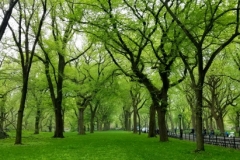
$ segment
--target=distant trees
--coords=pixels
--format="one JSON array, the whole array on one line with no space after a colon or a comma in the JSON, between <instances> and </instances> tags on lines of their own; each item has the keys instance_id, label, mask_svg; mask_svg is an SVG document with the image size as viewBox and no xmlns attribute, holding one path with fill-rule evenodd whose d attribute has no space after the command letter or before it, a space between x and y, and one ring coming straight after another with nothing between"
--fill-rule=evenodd
<instances>
[{"instance_id":1,"label":"distant trees","mask_svg":"<svg viewBox=\"0 0 240 160\"><path fill-rule=\"evenodd\" d=\"M240 93L237 93L235 90L234 86L226 80L218 76L214 75L209 75L211 76L208 76L206 81L205 83L207 92L204 97L203 97L207 104L207 106L210 110L211 115L215 120L218 127L221 133L224 133L225 131L224 127L224 123L223 119L227 113L229 109L227 108L230 106L235 106L235 102L236 100L240 95Z\"/></svg>"},{"instance_id":2,"label":"distant trees","mask_svg":"<svg viewBox=\"0 0 240 160\"><path fill-rule=\"evenodd\" d=\"M130 77L133 81L137 81L143 84L148 90L151 96L153 109L149 116L155 121L155 110L158 114L158 124L160 132L160 141L168 141L165 117L168 104L168 89L173 86L179 83L183 80L182 75L184 78L183 69L181 75L175 75L176 79L172 83L170 79L171 72L171 68L175 65L178 53L177 47L175 45L175 36L171 37L172 41L167 37L171 34L174 34L171 29L173 26L173 22L169 21L165 15L168 14L163 10L163 6L157 7L157 2L150 3L130 1L124 1L118 4L112 1L105 3L97 1L93 1L95 5L91 5L85 6L92 9L92 12L100 12L103 14L95 14L99 17L97 18L85 13L85 19L88 21L82 22L88 24L86 32L98 39L98 42L102 43L115 64L126 76ZM121 7L125 8L127 12L123 13L118 11ZM160 84L153 81L152 77L159 80ZM156 131L154 130L150 130L150 134ZM159 16L163 16L164 18L160 20ZM88 28L92 28L91 32ZM151 124L150 128L154 128Z\"/></svg>"}]
</instances>

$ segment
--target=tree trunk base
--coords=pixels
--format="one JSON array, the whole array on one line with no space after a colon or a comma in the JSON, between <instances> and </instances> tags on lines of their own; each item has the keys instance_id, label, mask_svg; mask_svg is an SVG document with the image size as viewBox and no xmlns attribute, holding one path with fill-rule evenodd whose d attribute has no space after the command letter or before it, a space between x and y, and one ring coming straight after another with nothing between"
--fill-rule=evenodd
<instances>
[{"instance_id":1,"label":"tree trunk base","mask_svg":"<svg viewBox=\"0 0 240 160\"><path fill-rule=\"evenodd\" d=\"M193 151L196 153L199 153L206 150L201 150L197 149Z\"/></svg>"},{"instance_id":2,"label":"tree trunk base","mask_svg":"<svg viewBox=\"0 0 240 160\"><path fill-rule=\"evenodd\" d=\"M86 135L86 133L78 133L78 135Z\"/></svg>"}]
</instances>

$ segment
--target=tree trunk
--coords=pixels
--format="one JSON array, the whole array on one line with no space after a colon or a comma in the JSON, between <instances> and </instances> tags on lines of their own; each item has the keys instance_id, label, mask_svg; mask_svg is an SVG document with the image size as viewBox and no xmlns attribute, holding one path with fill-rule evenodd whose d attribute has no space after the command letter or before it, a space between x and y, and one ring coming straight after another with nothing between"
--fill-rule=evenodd
<instances>
[{"instance_id":1,"label":"tree trunk","mask_svg":"<svg viewBox=\"0 0 240 160\"><path fill-rule=\"evenodd\" d=\"M124 110L124 129L127 131L131 131L131 114L128 110Z\"/></svg>"},{"instance_id":2,"label":"tree trunk","mask_svg":"<svg viewBox=\"0 0 240 160\"><path fill-rule=\"evenodd\" d=\"M22 94L21 98L20 105L18 112L17 119L17 124L16 133L15 144L22 144L22 128L23 116L25 107L25 103L27 94L28 84L28 75L25 75L25 73L23 73L23 81Z\"/></svg>"},{"instance_id":3,"label":"tree trunk","mask_svg":"<svg viewBox=\"0 0 240 160\"><path fill-rule=\"evenodd\" d=\"M52 116L50 116L49 124L48 128L50 133L51 131L52 133Z\"/></svg>"},{"instance_id":4,"label":"tree trunk","mask_svg":"<svg viewBox=\"0 0 240 160\"><path fill-rule=\"evenodd\" d=\"M62 111L62 107L58 104L55 109L55 132L53 137L56 138L64 138L63 131L64 131L63 126L63 120Z\"/></svg>"},{"instance_id":5,"label":"tree trunk","mask_svg":"<svg viewBox=\"0 0 240 160\"><path fill-rule=\"evenodd\" d=\"M154 102L156 105L156 107L158 115L158 124L159 128L160 140L161 142L165 142L168 141L168 137L166 123L166 114L168 103L168 82L167 84L168 78L166 76L162 77L164 83L164 79L166 81L163 86L161 90L161 103L160 107L158 104L160 103L158 101Z\"/></svg>"},{"instance_id":6,"label":"tree trunk","mask_svg":"<svg viewBox=\"0 0 240 160\"><path fill-rule=\"evenodd\" d=\"M106 131L110 129L110 122L106 121L108 122L104 122L104 129L102 130Z\"/></svg>"},{"instance_id":7,"label":"tree trunk","mask_svg":"<svg viewBox=\"0 0 240 160\"><path fill-rule=\"evenodd\" d=\"M149 114L150 115L149 120L149 128L148 137L155 137L156 135L156 120L155 119L156 111L154 103L152 103L149 110L150 111Z\"/></svg>"},{"instance_id":8,"label":"tree trunk","mask_svg":"<svg viewBox=\"0 0 240 160\"><path fill-rule=\"evenodd\" d=\"M207 113L206 118L206 127L204 128L209 129L209 118Z\"/></svg>"},{"instance_id":9,"label":"tree trunk","mask_svg":"<svg viewBox=\"0 0 240 160\"><path fill-rule=\"evenodd\" d=\"M238 111L236 112L235 123L235 131L236 133L240 133L240 128L239 127L240 123L239 122L240 112ZM239 135L240 137L240 134Z\"/></svg>"},{"instance_id":10,"label":"tree trunk","mask_svg":"<svg viewBox=\"0 0 240 160\"><path fill-rule=\"evenodd\" d=\"M141 122L140 115L137 109L137 112L138 124L139 131L138 132L139 136L141 133L141 128L140 130L141 126ZM146 127L146 126L145 125L145 127Z\"/></svg>"},{"instance_id":11,"label":"tree trunk","mask_svg":"<svg viewBox=\"0 0 240 160\"><path fill-rule=\"evenodd\" d=\"M191 117L192 125L192 129L194 129L195 131L196 127L196 115L195 117L196 113L195 110L192 106L191 108Z\"/></svg>"},{"instance_id":12,"label":"tree trunk","mask_svg":"<svg viewBox=\"0 0 240 160\"><path fill-rule=\"evenodd\" d=\"M102 127L102 122L100 121L98 121L97 125L98 123L97 127L98 125L98 131L102 131L103 130Z\"/></svg>"},{"instance_id":13,"label":"tree trunk","mask_svg":"<svg viewBox=\"0 0 240 160\"><path fill-rule=\"evenodd\" d=\"M91 114L90 125L90 133L94 133L94 119L95 115Z\"/></svg>"},{"instance_id":14,"label":"tree trunk","mask_svg":"<svg viewBox=\"0 0 240 160\"><path fill-rule=\"evenodd\" d=\"M131 131L131 126L132 128L131 123L131 114L128 110L128 115L127 113L128 117L128 126L127 130L130 131Z\"/></svg>"},{"instance_id":15,"label":"tree trunk","mask_svg":"<svg viewBox=\"0 0 240 160\"><path fill-rule=\"evenodd\" d=\"M64 74L65 62L64 56L60 53L58 53L59 60L58 65L58 71L57 78L58 76L57 89L57 95L55 101L55 126L55 132L54 137L57 138L64 138L63 131L64 133L64 122L63 115L62 110L63 112L62 105L63 95L62 91L63 89L63 85L64 77L63 79Z\"/></svg>"},{"instance_id":16,"label":"tree trunk","mask_svg":"<svg viewBox=\"0 0 240 160\"><path fill-rule=\"evenodd\" d=\"M224 126L223 117L221 115L217 115L219 116L215 118L218 128L220 131L220 133L224 133L225 129L224 131Z\"/></svg>"},{"instance_id":17,"label":"tree trunk","mask_svg":"<svg viewBox=\"0 0 240 160\"><path fill-rule=\"evenodd\" d=\"M138 133L137 126L137 106L134 105L133 108L133 133L136 133L134 134ZM139 129L140 131L140 128Z\"/></svg>"},{"instance_id":18,"label":"tree trunk","mask_svg":"<svg viewBox=\"0 0 240 160\"><path fill-rule=\"evenodd\" d=\"M63 132L65 132L65 126L64 128L65 118L65 109L62 109L62 126L63 124L62 129L63 127Z\"/></svg>"},{"instance_id":19,"label":"tree trunk","mask_svg":"<svg viewBox=\"0 0 240 160\"><path fill-rule=\"evenodd\" d=\"M95 125L94 121L96 112L99 105L99 102L98 102L94 105L96 106L92 106L91 102L90 104L89 102L90 106L91 115L90 122L90 133L94 133L94 123Z\"/></svg>"},{"instance_id":20,"label":"tree trunk","mask_svg":"<svg viewBox=\"0 0 240 160\"><path fill-rule=\"evenodd\" d=\"M55 92L52 80L50 74L49 69L50 71L49 63L51 62L47 61L48 62L44 63L45 67L45 74L47 79L50 92L50 94L52 102L54 108L55 118L55 127L54 138L64 138L63 134L64 128L63 130L63 125L62 108L62 88L63 80L62 76L63 74L64 66L62 66L60 67L62 71L58 75L57 91L57 95L56 97ZM49 126L49 132L51 132L52 128L52 126ZM48 59L47 56L46 59ZM60 66L60 61L59 64Z\"/></svg>"},{"instance_id":21,"label":"tree trunk","mask_svg":"<svg viewBox=\"0 0 240 160\"><path fill-rule=\"evenodd\" d=\"M183 115L182 120L182 128L183 130L186 129L185 117Z\"/></svg>"},{"instance_id":22,"label":"tree trunk","mask_svg":"<svg viewBox=\"0 0 240 160\"><path fill-rule=\"evenodd\" d=\"M202 91L203 93L202 89L202 85L201 85L196 88L196 91L197 104L196 109L196 135L197 133L196 139L197 143L196 144L197 146L196 151L204 151L204 140L202 134L202 127L203 129L202 120L202 100L203 96Z\"/></svg>"},{"instance_id":23,"label":"tree trunk","mask_svg":"<svg viewBox=\"0 0 240 160\"><path fill-rule=\"evenodd\" d=\"M36 113L35 122L35 129L34 134L39 134L39 127L41 112L39 108L38 108Z\"/></svg>"},{"instance_id":24,"label":"tree trunk","mask_svg":"<svg viewBox=\"0 0 240 160\"><path fill-rule=\"evenodd\" d=\"M4 130L4 120L5 118L4 109L2 105L1 107L0 110L1 108L0 113L0 132L3 132Z\"/></svg>"},{"instance_id":25,"label":"tree trunk","mask_svg":"<svg viewBox=\"0 0 240 160\"><path fill-rule=\"evenodd\" d=\"M128 113L125 109L124 111L124 130L126 130L127 132L128 128L128 122L129 124L128 117Z\"/></svg>"},{"instance_id":26,"label":"tree trunk","mask_svg":"<svg viewBox=\"0 0 240 160\"><path fill-rule=\"evenodd\" d=\"M174 129L174 124L171 113L168 112L168 118L170 122L170 127L172 132Z\"/></svg>"},{"instance_id":27,"label":"tree trunk","mask_svg":"<svg viewBox=\"0 0 240 160\"><path fill-rule=\"evenodd\" d=\"M210 119L210 126L209 130L213 129L214 128L213 125L213 120L211 115L209 119Z\"/></svg>"},{"instance_id":28,"label":"tree trunk","mask_svg":"<svg viewBox=\"0 0 240 160\"><path fill-rule=\"evenodd\" d=\"M161 142L165 142L168 141L167 129L166 124L165 116L166 114L166 110L159 107L157 109L158 117L159 133L161 136L160 135L160 140Z\"/></svg>"},{"instance_id":29,"label":"tree trunk","mask_svg":"<svg viewBox=\"0 0 240 160\"><path fill-rule=\"evenodd\" d=\"M84 118L84 109L86 108L79 108L78 111L79 109L79 114L78 129L78 134L83 135L85 135Z\"/></svg>"}]
</instances>

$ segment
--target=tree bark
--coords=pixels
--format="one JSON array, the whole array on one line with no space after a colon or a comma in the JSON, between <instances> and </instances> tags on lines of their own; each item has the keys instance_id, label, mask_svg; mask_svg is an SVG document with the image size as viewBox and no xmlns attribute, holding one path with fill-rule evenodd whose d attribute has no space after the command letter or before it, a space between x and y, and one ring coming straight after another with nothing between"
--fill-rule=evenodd
<instances>
[{"instance_id":1,"label":"tree bark","mask_svg":"<svg viewBox=\"0 0 240 160\"><path fill-rule=\"evenodd\" d=\"M94 133L94 125L95 127L94 123L95 125L94 119L95 115L91 114L90 125L90 133Z\"/></svg>"},{"instance_id":2,"label":"tree bark","mask_svg":"<svg viewBox=\"0 0 240 160\"><path fill-rule=\"evenodd\" d=\"M84 118L84 112L85 108L79 108L78 111L79 109L79 114L78 129L78 134L83 135L85 135Z\"/></svg>"},{"instance_id":3,"label":"tree bark","mask_svg":"<svg viewBox=\"0 0 240 160\"><path fill-rule=\"evenodd\" d=\"M201 124L203 123L202 120L202 95L203 97L202 89L202 85L199 85L196 90L197 103L196 110L196 132L197 136L196 137L197 143L197 147L196 151L204 151L204 140L202 134L203 125Z\"/></svg>"},{"instance_id":4,"label":"tree bark","mask_svg":"<svg viewBox=\"0 0 240 160\"><path fill-rule=\"evenodd\" d=\"M0 112L0 132L3 132L4 130L4 113L2 112Z\"/></svg>"},{"instance_id":5,"label":"tree bark","mask_svg":"<svg viewBox=\"0 0 240 160\"><path fill-rule=\"evenodd\" d=\"M133 133L136 133L134 134L138 133L137 126L138 128L137 123L137 106L135 105L133 105ZM139 129L140 131L140 128Z\"/></svg>"},{"instance_id":6,"label":"tree bark","mask_svg":"<svg viewBox=\"0 0 240 160\"><path fill-rule=\"evenodd\" d=\"M155 137L156 135L156 122L155 118L156 114L156 109L154 103L152 103L149 109L149 117L150 115L149 120L149 128L148 137Z\"/></svg>"},{"instance_id":7,"label":"tree bark","mask_svg":"<svg viewBox=\"0 0 240 160\"><path fill-rule=\"evenodd\" d=\"M27 94L28 84L28 75L24 74L26 72L23 72L23 80L22 94L20 104L19 111L18 109L17 124L16 133L15 144L22 144L22 128L23 116L25 105L26 98Z\"/></svg>"},{"instance_id":8,"label":"tree bark","mask_svg":"<svg viewBox=\"0 0 240 160\"><path fill-rule=\"evenodd\" d=\"M41 112L39 108L38 108L36 113L35 122L35 129L34 134L39 134L39 126L40 122Z\"/></svg>"},{"instance_id":9,"label":"tree bark","mask_svg":"<svg viewBox=\"0 0 240 160\"><path fill-rule=\"evenodd\" d=\"M129 111L124 109L124 129L127 131L131 131L131 113Z\"/></svg>"},{"instance_id":10,"label":"tree bark","mask_svg":"<svg viewBox=\"0 0 240 160\"><path fill-rule=\"evenodd\" d=\"M166 125L166 121L165 117L166 113L166 110L159 107L157 109L158 117L159 133L161 135L160 137L160 141L163 142L168 141L167 129Z\"/></svg>"},{"instance_id":11,"label":"tree bark","mask_svg":"<svg viewBox=\"0 0 240 160\"><path fill-rule=\"evenodd\" d=\"M158 115L158 124L159 128L160 140L161 142L165 142L168 141L168 137L166 123L166 115L168 104L168 96L169 82L168 77L166 73L161 73L161 77L163 82L163 85L161 91L161 102L160 106L158 105L156 109L157 109ZM156 105L160 103L159 102L155 101Z\"/></svg>"},{"instance_id":12,"label":"tree bark","mask_svg":"<svg viewBox=\"0 0 240 160\"><path fill-rule=\"evenodd\" d=\"M53 128L52 123L52 116L50 116L48 128L49 133L50 132L52 132L52 126Z\"/></svg>"},{"instance_id":13,"label":"tree bark","mask_svg":"<svg viewBox=\"0 0 240 160\"><path fill-rule=\"evenodd\" d=\"M95 122L94 121L96 112L100 102L98 102L94 105L96 106L92 106L91 102L90 104L89 102L90 106L91 115L90 122L90 133L94 133L94 126Z\"/></svg>"},{"instance_id":14,"label":"tree bark","mask_svg":"<svg viewBox=\"0 0 240 160\"><path fill-rule=\"evenodd\" d=\"M4 127L5 115L5 108L4 107L5 103L4 98L5 100L5 96L2 97L3 101L2 99L3 102L1 107L0 105L0 132L3 132L4 131Z\"/></svg>"},{"instance_id":15,"label":"tree bark","mask_svg":"<svg viewBox=\"0 0 240 160\"><path fill-rule=\"evenodd\" d=\"M219 116L215 118L216 122L217 125L219 130L220 130L220 133L224 133L225 132L224 128L224 124L222 115L219 115Z\"/></svg>"},{"instance_id":16,"label":"tree bark","mask_svg":"<svg viewBox=\"0 0 240 160\"><path fill-rule=\"evenodd\" d=\"M62 107L58 104L56 104L55 111L55 129L54 136L52 137L57 138L64 138L63 131L64 131L63 126L63 120L62 111Z\"/></svg>"},{"instance_id":17,"label":"tree bark","mask_svg":"<svg viewBox=\"0 0 240 160\"><path fill-rule=\"evenodd\" d=\"M239 111L236 112L235 121L235 131L237 134L238 132L240 137L240 131L239 125L240 125L239 121L240 113Z\"/></svg>"},{"instance_id":18,"label":"tree bark","mask_svg":"<svg viewBox=\"0 0 240 160\"><path fill-rule=\"evenodd\" d=\"M110 130L110 123L111 122L108 121L104 122L104 129L103 130L105 131Z\"/></svg>"},{"instance_id":19,"label":"tree bark","mask_svg":"<svg viewBox=\"0 0 240 160\"><path fill-rule=\"evenodd\" d=\"M139 136L141 133L141 122L140 115L137 109L137 112L138 124L139 131L138 132ZM145 125L145 127L146 127L146 126Z\"/></svg>"}]
</instances>

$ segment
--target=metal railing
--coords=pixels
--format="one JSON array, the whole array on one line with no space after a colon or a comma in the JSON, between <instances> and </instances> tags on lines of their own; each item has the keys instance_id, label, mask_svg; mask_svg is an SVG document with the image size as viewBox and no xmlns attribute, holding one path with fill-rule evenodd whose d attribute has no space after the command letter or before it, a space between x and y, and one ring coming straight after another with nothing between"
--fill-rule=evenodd
<instances>
[{"instance_id":1,"label":"metal railing","mask_svg":"<svg viewBox=\"0 0 240 160\"><path fill-rule=\"evenodd\" d=\"M238 149L240 149L240 138L230 137L214 135L201 135L204 136L204 142L205 144L216 145L226 147ZM183 135L182 139L192 141L196 141L196 136L195 134L183 133ZM179 138L180 140L180 134L178 133L172 132L168 132L168 136L174 138Z\"/></svg>"}]
</instances>

